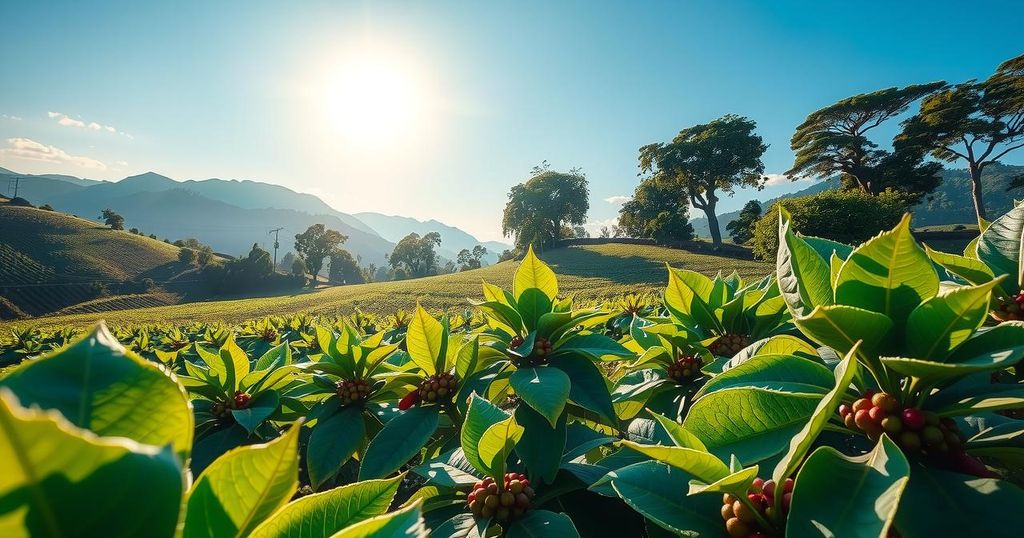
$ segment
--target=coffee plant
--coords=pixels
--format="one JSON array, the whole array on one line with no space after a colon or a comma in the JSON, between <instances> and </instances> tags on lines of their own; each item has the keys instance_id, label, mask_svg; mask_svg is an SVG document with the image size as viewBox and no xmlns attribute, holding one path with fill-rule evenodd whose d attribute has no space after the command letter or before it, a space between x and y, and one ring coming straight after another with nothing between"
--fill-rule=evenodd
<instances>
[{"instance_id":1,"label":"coffee plant","mask_svg":"<svg viewBox=\"0 0 1024 538\"><path fill-rule=\"evenodd\" d=\"M484 282L482 298L460 312L432 313L420 306L385 317L362 313L336 317L300 315L256 320L239 325L145 325L77 330L12 329L0 343L0 536L470 537L591 536L872 537L1017 536L1024 527L1024 382L1024 322L1020 318L1024 205L990 224L962 256L921 247L911 236L909 219L857 246L800 235L781 211L776 273L753 283L671 267L661 297L635 295L583 304L559 295L557 275L529 250L515 274L511 291Z\"/></svg>"}]
</instances>

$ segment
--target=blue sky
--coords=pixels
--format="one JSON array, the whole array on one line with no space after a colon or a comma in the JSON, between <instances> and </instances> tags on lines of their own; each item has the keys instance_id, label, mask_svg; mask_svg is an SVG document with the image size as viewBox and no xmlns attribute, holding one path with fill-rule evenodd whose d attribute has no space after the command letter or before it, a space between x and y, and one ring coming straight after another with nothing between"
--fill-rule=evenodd
<instances>
[{"instance_id":1,"label":"blue sky","mask_svg":"<svg viewBox=\"0 0 1024 538\"><path fill-rule=\"evenodd\" d=\"M374 211L440 220L464 228L484 240L500 239L501 212L509 189L545 158L556 170L581 166L591 181L591 221L598 224L616 216L617 206L606 199L630 195L637 183L636 150L645 143L669 140L681 128L733 112L751 117L770 147L764 158L768 173L781 173L791 165L790 135L809 112L849 95L895 85L938 80L959 81L987 76L999 62L1023 52L1017 25L1020 2L990 2L967 9L955 2L539 2L319 2L4 2L0 9L4 32L0 59L0 166L30 173L57 172L110 180L151 170L179 179L228 178L263 180L318 194L340 211ZM721 211L733 210L752 197L763 199L808 185L788 182L757 193L741 193L722 202ZM371 64L388 68L353 94L347 84L354 67ZM1024 163L1024 151L1005 162Z\"/></svg>"}]
</instances>

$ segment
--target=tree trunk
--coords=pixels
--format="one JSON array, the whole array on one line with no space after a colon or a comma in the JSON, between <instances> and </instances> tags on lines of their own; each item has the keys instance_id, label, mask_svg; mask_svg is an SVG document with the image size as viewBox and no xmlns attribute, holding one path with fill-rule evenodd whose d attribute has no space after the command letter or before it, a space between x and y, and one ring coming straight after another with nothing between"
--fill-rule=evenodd
<instances>
[{"instance_id":1,"label":"tree trunk","mask_svg":"<svg viewBox=\"0 0 1024 538\"><path fill-rule=\"evenodd\" d=\"M976 215L980 223L980 219L987 219L983 198L981 178L982 169L976 165L972 164L969 164L969 171L972 183L972 196L976 212Z\"/></svg>"},{"instance_id":2,"label":"tree trunk","mask_svg":"<svg viewBox=\"0 0 1024 538\"><path fill-rule=\"evenodd\" d=\"M722 242L720 227L715 211L715 204L709 202L703 209L704 212L708 220L709 230L712 240L713 246L717 248L717 247L721 246Z\"/></svg>"}]
</instances>

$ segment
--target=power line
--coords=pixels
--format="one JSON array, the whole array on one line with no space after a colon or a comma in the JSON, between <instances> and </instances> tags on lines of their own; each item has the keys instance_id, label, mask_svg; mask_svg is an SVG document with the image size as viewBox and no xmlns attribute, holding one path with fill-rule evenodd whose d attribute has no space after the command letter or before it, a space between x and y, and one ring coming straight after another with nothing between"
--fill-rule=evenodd
<instances>
[{"instance_id":1,"label":"power line","mask_svg":"<svg viewBox=\"0 0 1024 538\"><path fill-rule=\"evenodd\" d=\"M286 229L282 227L278 227L269 231L268 234L274 234L275 238L274 247L274 258L273 265L275 272L277 269L277 254L279 246L279 232Z\"/></svg>"}]
</instances>

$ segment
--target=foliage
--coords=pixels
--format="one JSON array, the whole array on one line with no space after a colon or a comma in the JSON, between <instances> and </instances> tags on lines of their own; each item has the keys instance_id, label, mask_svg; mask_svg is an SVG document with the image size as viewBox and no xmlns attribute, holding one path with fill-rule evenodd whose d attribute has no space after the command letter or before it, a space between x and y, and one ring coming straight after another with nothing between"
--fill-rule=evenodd
<instances>
[{"instance_id":1,"label":"foliage","mask_svg":"<svg viewBox=\"0 0 1024 538\"><path fill-rule=\"evenodd\" d=\"M348 284L359 284L365 281L362 270L357 262L348 251L341 249L337 249L330 257L330 263L329 280L332 282Z\"/></svg>"},{"instance_id":2,"label":"foliage","mask_svg":"<svg viewBox=\"0 0 1024 538\"><path fill-rule=\"evenodd\" d=\"M703 211L707 217L713 244L721 245L721 234L715 212L720 192L731 195L736 187L762 188L766 180L761 158L767 147L760 136L755 133L756 123L746 118L728 114L711 122L683 129L669 144L661 143L651 144L640 148L640 166L642 171L671 178L682 186L682 192L692 206Z\"/></svg>"},{"instance_id":3,"label":"foliage","mask_svg":"<svg viewBox=\"0 0 1024 538\"><path fill-rule=\"evenodd\" d=\"M467 249L463 249L458 253L456 262L459 264L459 270L462 271L474 269L478 269L482 266L481 261L483 257L488 253L487 249L481 245L475 245L472 250Z\"/></svg>"},{"instance_id":4,"label":"foliage","mask_svg":"<svg viewBox=\"0 0 1024 538\"><path fill-rule=\"evenodd\" d=\"M895 225L910 205L906 195L888 190L875 196L859 191L827 191L810 196L784 199L773 204L755 224L753 232L753 255L760 259L772 259L778 246L777 235L780 207L788 212L795 228L809 235L844 243L854 243L864 241L881 231Z\"/></svg>"},{"instance_id":5,"label":"foliage","mask_svg":"<svg viewBox=\"0 0 1024 538\"><path fill-rule=\"evenodd\" d=\"M103 210L99 218L103 220L105 224L114 230L124 230L124 218L113 210L108 208Z\"/></svg>"},{"instance_id":6,"label":"foliage","mask_svg":"<svg viewBox=\"0 0 1024 538\"><path fill-rule=\"evenodd\" d=\"M804 122L798 126L791 140L791 147L796 155L794 165L786 174L793 179L805 176L829 177L839 173L846 189L856 189L872 194L878 194L888 189L909 193L919 198L933 191L939 183L938 173L942 165L923 162L925 151L918 147L899 145L892 151L881 149L867 137L871 131L904 112L915 102L943 87L943 82L907 86L902 88L894 87L846 98L810 114Z\"/></svg>"},{"instance_id":7,"label":"foliage","mask_svg":"<svg viewBox=\"0 0 1024 538\"><path fill-rule=\"evenodd\" d=\"M737 219L729 223L726 227L735 243L740 244L746 243L753 238L755 225L760 218L762 213L761 203L756 200L751 200L744 205L739 214Z\"/></svg>"},{"instance_id":8,"label":"foliage","mask_svg":"<svg viewBox=\"0 0 1024 538\"><path fill-rule=\"evenodd\" d=\"M652 238L659 242L678 241L687 241L693 239L693 229L689 222L689 201L686 195L685 184L676 176L657 175L643 180L636 189L632 198L620 208L618 225L629 237ZM602 232L602 236L611 236L611 231L606 228Z\"/></svg>"},{"instance_id":9,"label":"foliage","mask_svg":"<svg viewBox=\"0 0 1024 538\"><path fill-rule=\"evenodd\" d=\"M185 247L180 249L178 256L179 262L189 265L195 264L197 257L196 251L189 248Z\"/></svg>"},{"instance_id":10,"label":"foliage","mask_svg":"<svg viewBox=\"0 0 1024 538\"><path fill-rule=\"evenodd\" d=\"M508 195L509 199L504 210L502 224L503 236L515 236L515 246L523 252L531 245L541 248L551 246L555 240L560 238L563 226L581 225L585 223L587 212L589 208L588 183L584 174L578 169L572 169L568 173L534 169L535 174L525 182L514 186Z\"/></svg>"},{"instance_id":11,"label":"foliage","mask_svg":"<svg viewBox=\"0 0 1024 538\"><path fill-rule=\"evenodd\" d=\"M1012 151L1024 147L1024 54L1002 63L993 75L981 82L971 81L942 88L921 100L919 112L904 122L902 131L896 139L897 147L905 146L928 152L937 159L949 162L963 160L967 165L972 184L972 195L977 216L981 220L987 217L981 186L982 173L987 166L997 162Z\"/></svg>"},{"instance_id":12,"label":"foliage","mask_svg":"<svg viewBox=\"0 0 1024 538\"><path fill-rule=\"evenodd\" d=\"M314 224L301 234L295 235L295 250L305 263L315 282L323 266L324 260L333 255L340 246L349 238L336 230L328 229L322 224Z\"/></svg>"},{"instance_id":13,"label":"foliage","mask_svg":"<svg viewBox=\"0 0 1024 538\"><path fill-rule=\"evenodd\" d=\"M411 233L398 242L393 251L388 257L388 261L396 274L396 279L407 278L416 278L435 274L438 270L438 256L435 250L441 243L441 235L437 232L430 232L422 236L416 233Z\"/></svg>"}]
</instances>

